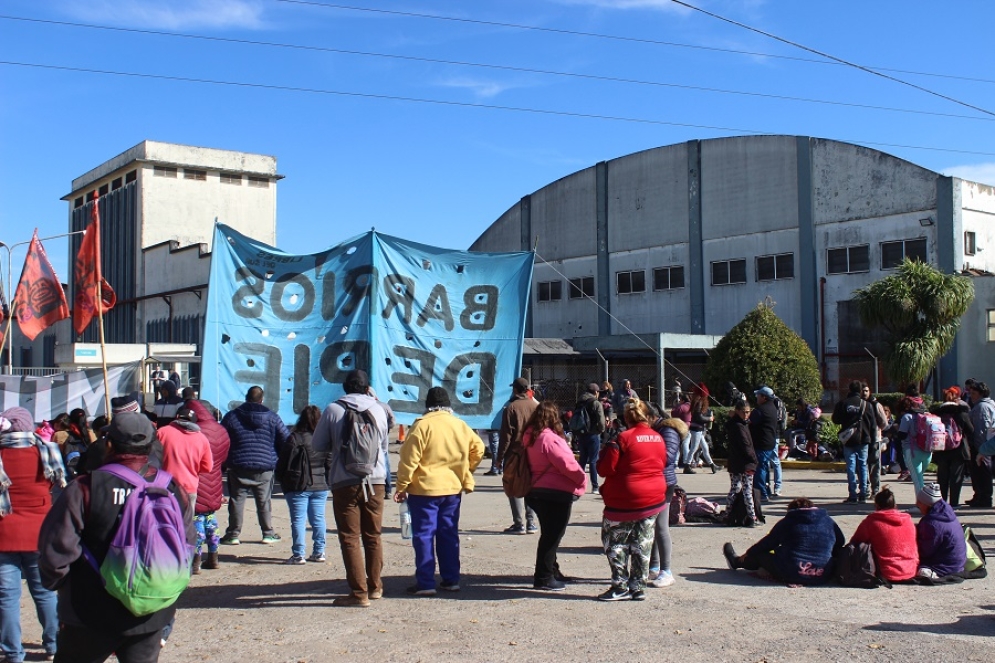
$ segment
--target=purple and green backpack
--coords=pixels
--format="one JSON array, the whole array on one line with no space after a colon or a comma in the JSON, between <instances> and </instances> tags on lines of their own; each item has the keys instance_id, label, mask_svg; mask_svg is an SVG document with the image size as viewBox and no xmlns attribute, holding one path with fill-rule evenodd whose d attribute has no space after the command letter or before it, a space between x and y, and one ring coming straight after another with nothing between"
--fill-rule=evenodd
<instances>
[{"instance_id":1,"label":"purple and green backpack","mask_svg":"<svg viewBox=\"0 0 995 663\"><path fill-rule=\"evenodd\" d=\"M173 477L165 470L159 469L153 482L149 482L136 472L120 464L108 464L97 470L108 473L136 487L127 497L121 514L119 526L112 539L103 562L98 564L92 553L84 547L83 554L103 580L105 590L134 615L145 616L172 605L186 588L190 580L193 547L187 543L182 509L176 497L167 489Z\"/></svg>"}]
</instances>

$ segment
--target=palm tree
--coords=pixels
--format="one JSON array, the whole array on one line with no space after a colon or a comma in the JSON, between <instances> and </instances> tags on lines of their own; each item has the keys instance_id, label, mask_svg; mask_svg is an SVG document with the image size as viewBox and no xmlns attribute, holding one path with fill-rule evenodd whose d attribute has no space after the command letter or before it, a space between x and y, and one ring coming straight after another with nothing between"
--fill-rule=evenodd
<instances>
[{"instance_id":1,"label":"palm tree","mask_svg":"<svg viewBox=\"0 0 995 663\"><path fill-rule=\"evenodd\" d=\"M887 351L883 358L889 375L901 384L917 383L925 378L940 358L950 350L960 325L960 320L974 300L974 284L968 277L952 274L945 274L922 262L905 259L896 273L857 290L855 296L861 321L865 326L885 328L888 333Z\"/></svg>"}]
</instances>

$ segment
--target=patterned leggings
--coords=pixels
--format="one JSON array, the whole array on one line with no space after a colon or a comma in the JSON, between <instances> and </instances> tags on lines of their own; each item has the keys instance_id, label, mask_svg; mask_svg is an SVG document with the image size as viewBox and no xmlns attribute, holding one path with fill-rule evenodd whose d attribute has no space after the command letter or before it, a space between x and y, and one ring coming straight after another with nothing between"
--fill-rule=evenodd
<instances>
[{"instance_id":1,"label":"patterned leggings","mask_svg":"<svg viewBox=\"0 0 995 663\"><path fill-rule=\"evenodd\" d=\"M657 515L639 520L619 522L602 519L602 544L612 572L612 587L617 590L628 590L633 591L645 589L648 575L650 553L654 539L654 528Z\"/></svg>"},{"instance_id":2,"label":"patterned leggings","mask_svg":"<svg viewBox=\"0 0 995 663\"><path fill-rule=\"evenodd\" d=\"M731 508L737 493L742 491L748 517L755 518L754 492L753 487L754 476L751 472L742 474L730 473L730 490L727 496L727 505Z\"/></svg>"},{"instance_id":3,"label":"patterned leggings","mask_svg":"<svg viewBox=\"0 0 995 663\"><path fill-rule=\"evenodd\" d=\"M213 553L218 552L219 540L218 532L219 528L216 516L216 512L212 511L207 513L197 514L194 521L197 533L196 554L201 555L203 546L206 541L208 553Z\"/></svg>"}]
</instances>

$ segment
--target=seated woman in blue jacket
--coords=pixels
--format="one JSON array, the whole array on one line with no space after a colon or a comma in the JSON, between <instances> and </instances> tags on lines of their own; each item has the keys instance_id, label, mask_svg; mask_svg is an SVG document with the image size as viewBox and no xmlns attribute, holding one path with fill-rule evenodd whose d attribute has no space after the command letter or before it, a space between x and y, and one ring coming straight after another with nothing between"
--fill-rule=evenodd
<instances>
[{"instance_id":1,"label":"seated woman in blue jacket","mask_svg":"<svg viewBox=\"0 0 995 663\"><path fill-rule=\"evenodd\" d=\"M918 578L935 579L955 574L960 574L964 569L966 561L966 543L963 529L950 505L942 499L940 486L935 483L926 483L916 496L916 504L923 517L916 527L916 535L919 560Z\"/></svg>"},{"instance_id":2,"label":"seated woman in blue jacket","mask_svg":"<svg viewBox=\"0 0 995 663\"><path fill-rule=\"evenodd\" d=\"M845 543L844 535L826 511L817 507L807 498L797 498L789 503L785 517L773 526L771 532L747 550L746 554L737 556L731 543L725 543L723 553L731 569L764 570L776 579L789 584L814 585L825 584L833 575L835 554Z\"/></svg>"}]
</instances>

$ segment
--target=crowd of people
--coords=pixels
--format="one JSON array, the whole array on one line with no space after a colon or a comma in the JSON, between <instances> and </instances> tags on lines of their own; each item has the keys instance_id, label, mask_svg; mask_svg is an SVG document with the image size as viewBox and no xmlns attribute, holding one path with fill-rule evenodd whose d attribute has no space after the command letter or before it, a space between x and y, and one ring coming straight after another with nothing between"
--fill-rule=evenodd
<instances>
[{"instance_id":1,"label":"crowd of people","mask_svg":"<svg viewBox=\"0 0 995 663\"><path fill-rule=\"evenodd\" d=\"M36 605L46 653L57 661L100 661L115 653L121 662L155 661L173 626L175 603L138 615L123 604L106 581L107 560L113 556L123 515L139 493L169 497L182 515L179 536L188 542L190 574L219 568L219 547L241 545L246 498L253 497L262 543L279 543L272 512L273 487L278 481L290 512L292 566L326 562L326 505L330 498L348 593L333 600L334 606L362 608L384 597L382 531L385 502L404 503L410 516L415 573L410 596L461 591L459 519L463 496L475 490L474 474L484 456L484 440L454 413L448 391L436 386L426 392L423 416L407 431L394 476L387 445L395 417L387 404L378 400L365 371L353 370L342 383L343 397L323 407L307 405L291 428L266 406L263 388L251 386L243 403L224 415L167 379L157 380L159 398L147 412L138 393L113 398L111 421L88 421L85 411L74 411L37 427L23 407L0 412L0 645L7 663L23 662L19 602L22 575ZM662 588L675 584L669 523L680 470L693 473L699 462L717 472L705 437L714 420L707 388L702 384L677 394L670 412L638 398L627 380L617 392L608 384L590 383L566 424L557 403L535 400L526 380L518 378L503 412L488 474L503 474L513 521L508 533L538 533L532 586L539 591L562 592L572 580L559 566L557 551L570 523L573 502L590 490L602 499L601 543L611 581L600 601L645 600L647 587ZM970 506L991 507L991 457L995 452L995 406L985 383L969 380L964 401L958 388L947 389L936 418L960 432L957 444L925 452L918 443L925 409L917 391L910 389L898 409L898 421L857 381L834 410L833 419L844 430L849 503L873 499L875 509L856 529L849 543L869 545L882 580L936 583L963 576L968 550L956 511L965 470L969 467L975 494ZM741 556L727 543L722 550L731 568L761 571L787 584L810 585L828 582L846 539L828 513L804 497L788 503L786 516ZM754 391L754 407L740 394L727 421L728 510L742 500L746 526L758 525L759 503L781 495L783 488L777 449L786 426L784 408L769 386ZM900 448L914 485L920 521L897 509L893 489L879 484L887 446ZM529 483L523 497L507 490L515 478L504 460L517 454L526 460L517 470ZM794 421L804 431L811 425L809 405L801 401ZM922 473L931 458L938 464L938 483L926 483ZM222 535L217 515L227 486L227 526Z\"/></svg>"}]
</instances>

